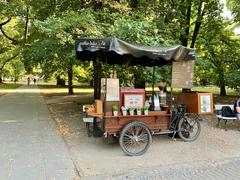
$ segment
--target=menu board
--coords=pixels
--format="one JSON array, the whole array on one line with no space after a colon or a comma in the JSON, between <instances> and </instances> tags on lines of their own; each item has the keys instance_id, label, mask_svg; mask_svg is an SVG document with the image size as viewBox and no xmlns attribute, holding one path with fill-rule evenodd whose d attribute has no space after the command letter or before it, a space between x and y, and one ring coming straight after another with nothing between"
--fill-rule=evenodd
<instances>
[{"instance_id":1,"label":"menu board","mask_svg":"<svg viewBox=\"0 0 240 180\"><path fill-rule=\"evenodd\" d=\"M172 85L170 85L174 88L192 88L193 86L193 79L194 65L194 61L183 61L181 62L173 62L172 69Z\"/></svg>"},{"instance_id":2,"label":"menu board","mask_svg":"<svg viewBox=\"0 0 240 180\"><path fill-rule=\"evenodd\" d=\"M201 113L207 113L211 112L211 96L209 95L201 95L200 98L200 107Z\"/></svg>"},{"instance_id":3,"label":"menu board","mask_svg":"<svg viewBox=\"0 0 240 180\"><path fill-rule=\"evenodd\" d=\"M101 91L100 95L100 99L103 101L105 101L106 89L106 78L101 78L101 89L100 93Z\"/></svg>"},{"instance_id":4,"label":"menu board","mask_svg":"<svg viewBox=\"0 0 240 180\"><path fill-rule=\"evenodd\" d=\"M106 101L118 101L120 100L119 89L119 79L115 79L107 78L106 81Z\"/></svg>"},{"instance_id":5,"label":"menu board","mask_svg":"<svg viewBox=\"0 0 240 180\"><path fill-rule=\"evenodd\" d=\"M144 95L142 94L124 94L124 105L126 109L127 107L127 109L131 107L134 108L143 108L144 100Z\"/></svg>"}]
</instances>

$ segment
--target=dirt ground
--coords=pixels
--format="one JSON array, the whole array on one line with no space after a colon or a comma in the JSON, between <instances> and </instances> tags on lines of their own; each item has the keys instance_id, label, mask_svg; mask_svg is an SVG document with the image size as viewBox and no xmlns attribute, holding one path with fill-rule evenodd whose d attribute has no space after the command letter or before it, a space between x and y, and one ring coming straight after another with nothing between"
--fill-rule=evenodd
<instances>
[{"instance_id":1,"label":"dirt ground","mask_svg":"<svg viewBox=\"0 0 240 180\"><path fill-rule=\"evenodd\" d=\"M73 158L78 167L77 167L81 176L110 176L137 170L143 168L182 163L186 162L203 161L207 161L216 162L222 159L240 157L240 133L236 122L232 122L228 124L228 131L224 131L222 122L220 127L216 127L217 119L214 115L203 116L203 120L201 121L202 129L200 136L195 142L184 142L179 139L174 140L167 136L159 136L153 138L153 142L148 151L143 156L135 157L126 156L122 151L118 143L112 144L107 144L100 138L88 137L86 128L81 118L84 115L81 111L83 104L88 104L93 102L92 94L88 93L82 93L71 96L67 96L66 94L45 94L43 95L51 113L57 123L58 127L70 149ZM228 103L232 104L237 97L231 96L224 97L214 96L214 103Z\"/></svg>"}]
</instances>

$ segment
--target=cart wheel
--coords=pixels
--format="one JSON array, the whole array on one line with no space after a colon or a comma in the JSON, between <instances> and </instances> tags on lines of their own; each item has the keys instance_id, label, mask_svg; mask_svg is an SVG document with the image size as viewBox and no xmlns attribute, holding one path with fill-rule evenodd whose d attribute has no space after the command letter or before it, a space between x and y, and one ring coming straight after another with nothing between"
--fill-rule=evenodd
<instances>
[{"instance_id":1,"label":"cart wheel","mask_svg":"<svg viewBox=\"0 0 240 180\"><path fill-rule=\"evenodd\" d=\"M149 147L152 142L152 136L148 128L144 123L140 122L131 122L124 127L120 135L119 142L123 152L130 156L139 156L145 153Z\"/></svg>"},{"instance_id":2,"label":"cart wheel","mask_svg":"<svg viewBox=\"0 0 240 180\"><path fill-rule=\"evenodd\" d=\"M201 126L199 120L196 118L189 118L185 117L180 120L178 125L178 129L180 132L178 133L180 138L184 141L193 141L197 139L201 131Z\"/></svg>"}]
</instances>

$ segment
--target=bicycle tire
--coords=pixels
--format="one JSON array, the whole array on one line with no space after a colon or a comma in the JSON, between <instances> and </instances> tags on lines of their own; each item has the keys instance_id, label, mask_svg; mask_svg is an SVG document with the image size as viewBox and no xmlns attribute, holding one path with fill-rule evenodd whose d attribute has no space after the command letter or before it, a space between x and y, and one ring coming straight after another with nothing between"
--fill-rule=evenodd
<instances>
[{"instance_id":1,"label":"bicycle tire","mask_svg":"<svg viewBox=\"0 0 240 180\"><path fill-rule=\"evenodd\" d=\"M119 142L120 146L124 153L130 156L139 156L143 154L147 151L150 146L152 142L152 137L151 133L149 129L144 123L135 121L128 124L124 127L120 135ZM140 149L135 151L134 148L138 143L135 137L141 139L140 136L143 137L143 133L146 141L147 142L143 144L143 148ZM129 138L129 136L128 132L134 131L132 129L136 128L137 127L140 129L142 129L140 133L131 133L133 134L131 138Z\"/></svg>"},{"instance_id":2,"label":"bicycle tire","mask_svg":"<svg viewBox=\"0 0 240 180\"><path fill-rule=\"evenodd\" d=\"M184 117L179 121L178 128L179 132L178 133L180 138L184 141L188 142L196 140L200 134L201 130L201 126L199 121L196 118L192 119L193 125L190 124L186 117ZM196 132L194 135L193 132L194 127L197 128L196 131ZM193 136L190 135L192 135L193 133ZM195 125L197 126L194 126Z\"/></svg>"}]
</instances>

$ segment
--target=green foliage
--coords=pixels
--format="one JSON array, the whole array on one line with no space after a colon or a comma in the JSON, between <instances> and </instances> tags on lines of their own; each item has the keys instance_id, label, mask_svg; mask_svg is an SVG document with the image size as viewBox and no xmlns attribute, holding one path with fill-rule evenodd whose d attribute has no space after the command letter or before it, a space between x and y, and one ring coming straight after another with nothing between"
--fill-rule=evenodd
<instances>
[{"instance_id":1,"label":"green foliage","mask_svg":"<svg viewBox=\"0 0 240 180\"><path fill-rule=\"evenodd\" d=\"M150 106L148 105L144 105L144 109L143 107L144 110L149 110Z\"/></svg>"},{"instance_id":2,"label":"green foliage","mask_svg":"<svg viewBox=\"0 0 240 180\"><path fill-rule=\"evenodd\" d=\"M112 108L113 111L118 111L118 106L117 105L113 105Z\"/></svg>"},{"instance_id":3,"label":"green foliage","mask_svg":"<svg viewBox=\"0 0 240 180\"><path fill-rule=\"evenodd\" d=\"M128 110L130 111L134 111L136 109L133 107L129 107Z\"/></svg>"},{"instance_id":4,"label":"green foliage","mask_svg":"<svg viewBox=\"0 0 240 180\"><path fill-rule=\"evenodd\" d=\"M7 90L12 90L16 89L21 86L22 86L22 84L10 83L2 83L4 84L0 84L0 90L4 90L2 91Z\"/></svg>"},{"instance_id":5,"label":"green foliage","mask_svg":"<svg viewBox=\"0 0 240 180\"><path fill-rule=\"evenodd\" d=\"M238 70L234 70L234 71L228 73L226 79L228 83L229 87L231 87L235 89L238 89L239 91L240 86L239 88L240 82L240 73L239 68Z\"/></svg>"},{"instance_id":6,"label":"green foliage","mask_svg":"<svg viewBox=\"0 0 240 180\"><path fill-rule=\"evenodd\" d=\"M240 20L240 1L238 0L226 0L227 6L231 11L233 16L235 20L235 21L239 22Z\"/></svg>"},{"instance_id":7,"label":"green foliage","mask_svg":"<svg viewBox=\"0 0 240 180\"><path fill-rule=\"evenodd\" d=\"M151 0L147 1L141 0L135 1L123 0L119 1L105 0L100 2L96 1L92 1L64 0L60 1L42 0L37 1L33 0L23 1L13 0L8 3L8 1L0 1L0 23L12 18L8 23L2 26L6 34L17 42L10 40L0 32L0 67L10 58L19 53L19 56L11 61L16 63L7 63L0 73L5 76L10 76L15 77L17 72L21 75L25 72L21 65L16 64L23 60L26 71L29 73L39 74L47 79L58 76L65 79L67 78L67 71L72 65L75 79L77 82L92 84L93 67L91 63L79 62L75 60L75 42L78 38L87 37L117 37L132 43L141 45L158 46L168 46L182 43L185 37L188 47L193 41L197 23L202 22L196 37L195 47L198 53L198 57L196 63L194 80L195 84L200 84L203 79L209 84L228 85L235 87L239 84L239 38L232 33L233 22L225 20L219 15L222 11L222 6L219 1L213 0L205 1L202 7L202 0L175 1L163 0ZM134 75L150 84L152 80L152 68L142 67L128 67L124 65L116 66L103 65L103 69L102 76L109 77L112 72L116 71L120 80L120 84L124 86L133 86L134 82ZM164 82L170 85L171 81L171 66L156 67L155 82ZM233 12L235 20L239 21L239 1L232 0L228 0L228 5ZM30 20L28 36L25 40L25 26L28 7ZM190 6L189 19L189 24L187 13ZM16 70L18 65L21 70ZM201 20L200 15L204 15Z\"/></svg>"}]
</instances>

